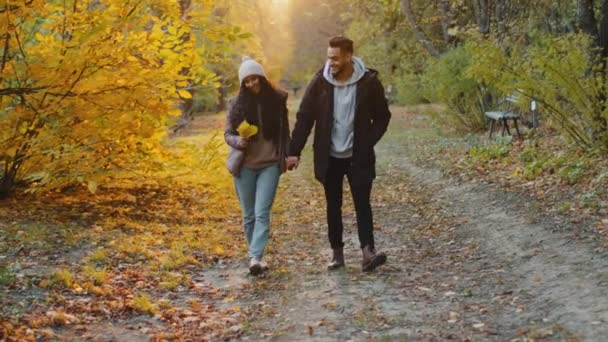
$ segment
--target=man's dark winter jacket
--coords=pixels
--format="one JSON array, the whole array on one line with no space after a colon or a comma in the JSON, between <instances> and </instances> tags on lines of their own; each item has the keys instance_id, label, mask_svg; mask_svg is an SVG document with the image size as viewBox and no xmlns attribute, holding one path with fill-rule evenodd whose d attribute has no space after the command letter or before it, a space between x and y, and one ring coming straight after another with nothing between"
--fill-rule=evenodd
<instances>
[{"instance_id":1,"label":"man's dark winter jacket","mask_svg":"<svg viewBox=\"0 0 608 342\"><path fill-rule=\"evenodd\" d=\"M383 87L377 76L377 71L368 69L357 84L352 164L351 171L352 181L358 184L372 181L375 177L375 158L374 147L386 131L391 116L385 96ZM334 91L333 86L323 76L323 69L315 74L306 90L296 117L296 123L292 133L292 138L289 150L289 156L300 156L302 150L314 125L315 128L313 145L315 177L323 184L325 181L330 155L332 126L333 122L333 103Z\"/></svg>"}]
</instances>

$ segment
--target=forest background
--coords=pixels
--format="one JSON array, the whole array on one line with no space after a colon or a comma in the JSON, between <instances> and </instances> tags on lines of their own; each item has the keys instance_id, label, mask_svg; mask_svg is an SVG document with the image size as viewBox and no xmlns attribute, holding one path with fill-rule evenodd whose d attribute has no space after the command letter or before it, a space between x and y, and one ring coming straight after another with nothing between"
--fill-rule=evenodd
<instances>
[{"instance_id":1,"label":"forest background","mask_svg":"<svg viewBox=\"0 0 608 342\"><path fill-rule=\"evenodd\" d=\"M0 67L0 133L0 193L4 198L17 189L33 192L79 183L93 189L118 171L137 169L141 175L151 171L170 158L161 147L169 126L178 131L197 113L223 109L227 98L238 89L235 71L242 55L250 55L265 64L270 78L293 92L305 87L311 76L323 63L327 38L342 33L356 41L357 52L369 66L379 70L391 101L397 104L440 103L446 105L444 116L461 132L479 132L487 126L483 112L493 107L504 95L519 93L521 107L526 110L532 98L540 104L545 125L559 132L565 144L581 151L604 154L608 146L607 103L608 1L580 0L541 1L495 0L374 1L322 0L192 1L114 2L109 1L77 2L8 1L2 8Z\"/></svg>"},{"instance_id":2,"label":"forest background","mask_svg":"<svg viewBox=\"0 0 608 342\"><path fill-rule=\"evenodd\" d=\"M389 100L395 107L421 105L413 111L435 124L442 143L419 139L417 143L431 149L417 154L420 158L448 163L455 173L467 171L523 186L540 197L570 187L576 196L558 199L556 206L562 212L607 214L608 177L608 0L378 0L202 0L74 1L7 0L0 5L0 266L0 285L11 294L0 298L3 335L40 336L44 327L88 320L89 314L119 317L134 312L167 315L166 322L186 317L159 299L180 286L197 289L188 268L243 254L236 202L224 164L225 148L215 113L224 110L227 99L238 90L237 69L244 54L261 61L270 79L298 98L310 78L324 63L328 37L342 33L355 41L356 54L370 67L378 70ZM523 141L505 135L489 142L485 135L487 123L484 113L510 94L516 94L526 128ZM85 305L73 298L85 293L95 298ZM530 100L538 103L538 116L531 115ZM202 311L200 304L191 304L189 311ZM222 312L218 322L237 311ZM599 221L607 232L608 222Z\"/></svg>"}]
</instances>

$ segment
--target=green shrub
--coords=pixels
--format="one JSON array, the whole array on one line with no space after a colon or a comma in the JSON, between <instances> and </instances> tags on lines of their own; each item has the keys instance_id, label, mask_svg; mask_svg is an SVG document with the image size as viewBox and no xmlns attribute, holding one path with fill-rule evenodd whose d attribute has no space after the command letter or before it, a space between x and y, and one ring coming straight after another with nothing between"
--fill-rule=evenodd
<instances>
[{"instance_id":1,"label":"green shrub","mask_svg":"<svg viewBox=\"0 0 608 342\"><path fill-rule=\"evenodd\" d=\"M423 93L421 85L421 79L420 75L408 72L403 74L395 80L395 82L391 96L391 100L396 103L402 105L413 105L428 102Z\"/></svg>"},{"instance_id":2,"label":"green shrub","mask_svg":"<svg viewBox=\"0 0 608 342\"><path fill-rule=\"evenodd\" d=\"M217 106L219 102L219 91L216 89L212 89L206 88L204 89L195 89L193 96L193 108L192 108L194 112L203 112L211 110Z\"/></svg>"},{"instance_id":3,"label":"green shrub","mask_svg":"<svg viewBox=\"0 0 608 342\"><path fill-rule=\"evenodd\" d=\"M537 178L544 174L544 173L547 168L547 161L543 159L535 159L531 161L524 164L523 171L523 176L525 179L532 180Z\"/></svg>"},{"instance_id":4,"label":"green shrub","mask_svg":"<svg viewBox=\"0 0 608 342\"><path fill-rule=\"evenodd\" d=\"M583 174L588 170L587 166L581 161L571 164L569 164L562 168L559 172L560 179L564 182L568 184L574 184L578 182Z\"/></svg>"},{"instance_id":5,"label":"green shrub","mask_svg":"<svg viewBox=\"0 0 608 342\"><path fill-rule=\"evenodd\" d=\"M535 145L527 145L519 155L519 158L523 165L523 176L527 179L534 179L546 173L551 173L556 172L562 182L569 184L574 184L578 182L588 169L585 162L581 160L577 155L570 152L561 153L555 157L540 149Z\"/></svg>"},{"instance_id":6,"label":"green shrub","mask_svg":"<svg viewBox=\"0 0 608 342\"><path fill-rule=\"evenodd\" d=\"M533 161L538 159L540 157L541 153L537 147L533 145L527 145L519 155L519 159L520 159L522 163L529 163Z\"/></svg>"},{"instance_id":7,"label":"green shrub","mask_svg":"<svg viewBox=\"0 0 608 342\"><path fill-rule=\"evenodd\" d=\"M536 98L540 105L540 112L545 122L559 130L563 136L583 150L608 149L608 131L602 123L608 118L608 108L604 99L606 94L606 79L598 69L599 63L592 60L590 40L582 34L570 34L556 37L548 35L541 36L529 46L513 46L506 55L503 49L490 40L467 44L467 48L472 56L473 63L466 73L472 77L479 79L504 94L518 92L525 98Z\"/></svg>"},{"instance_id":8,"label":"green shrub","mask_svg":"<svg viewBox=\"0 0 608 342\"><path fill-rule=\"evenodd\" d=\"M485 146L475 146L470 149L469 154L472 159L478 162L486 163L493 160L501 160L507 157L511 150L511 145L506 142L500 142Z\"/></svg>"},{"instance_id":9,"label":"green shrub","mask_svg":"<svg viewBox=\"0 0 608 342\"><path fill-rule=\"evenodd\" d=\"M481 84L474 78L468 76L465 72L469 67L471 63L471 54L465 47L458 47L443 55L442 57L429 63L422 78L423 93L430 101L444 103L447 107L446 113L451 122L458 129L465 131L478 131L484 129L486 125L486 121L481 104Z\"/></svg>"}]
</instances>

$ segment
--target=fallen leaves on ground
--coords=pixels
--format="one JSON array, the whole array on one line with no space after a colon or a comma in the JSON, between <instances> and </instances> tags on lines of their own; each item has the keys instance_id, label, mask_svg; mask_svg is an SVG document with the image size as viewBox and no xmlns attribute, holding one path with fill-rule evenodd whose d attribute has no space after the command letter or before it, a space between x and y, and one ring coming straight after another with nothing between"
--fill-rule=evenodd
<instances>
[{"instance_id":1,"label":"fallen leaves on ground","mask_svg":"<svg viewBox=\"0 0 608 342\"><path fill-rule=\"evenodd\" d=\"M242 316L238 308L218 308L211 303L227 295L200 280L203 269L222 260L243 255L244 247L240 225L240 211L232 190L231 177L223 170L223 161L219 160L208 169L185 177L145 179L141 182L122 180L100 187L92 195L86 186L73 186L37 197L19 196L3 202L0 211L0 254L8 256L0 260L0 282L5 283L0 301L0 341L35 340L54 337L68 339L82 336L87 327L109 320L131 329L132 321L138 317L150 317L150 321L134 331L161 340L171 338L188 340L235 338L242 332L239 326ZM187 297L194 298L189 304L182 301ZM105 333L88 330L88 334Z\"/></svg>"}]
</instances>

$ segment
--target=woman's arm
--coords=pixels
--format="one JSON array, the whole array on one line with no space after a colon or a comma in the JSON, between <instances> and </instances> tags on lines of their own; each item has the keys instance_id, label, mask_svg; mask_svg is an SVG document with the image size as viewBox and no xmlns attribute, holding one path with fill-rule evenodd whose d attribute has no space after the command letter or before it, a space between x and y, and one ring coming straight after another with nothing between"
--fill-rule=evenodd
<instances>
[{"instance_id":1,"label":"woman's arm","mask_svg":"<svg viewBox=\"0 0 608 342\"><path fill-rule=\"evenodd\" d=\"M236 101L236 98L234 98L229 101L227 111L225 123L224 136L226 143L230 146L236 149L245 149L247 145L247 140L239 136L236 130L232 125L232 119L236 114L234 111L234 105Z\"/></svg>"}]
</instances>

